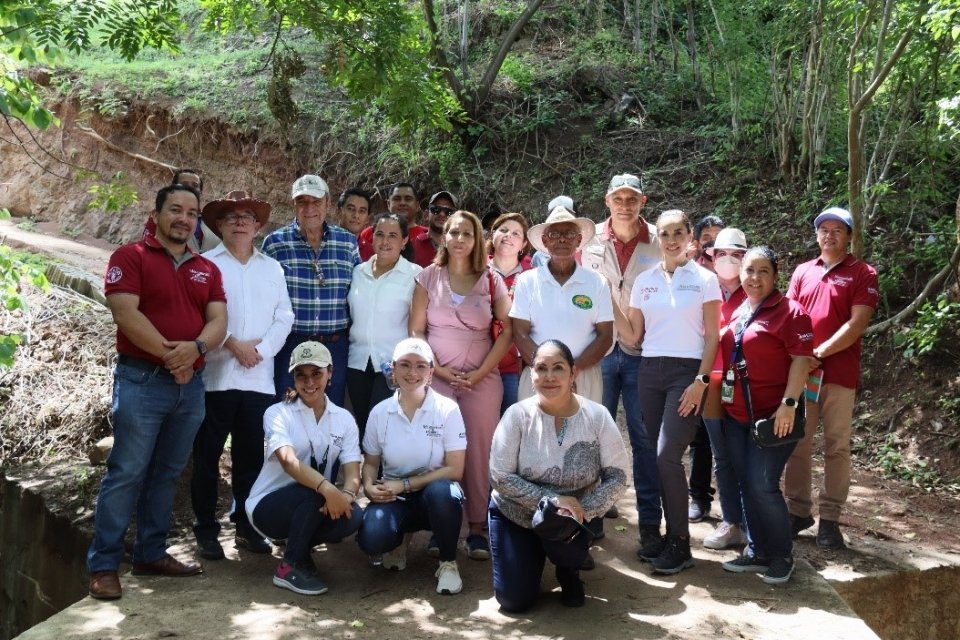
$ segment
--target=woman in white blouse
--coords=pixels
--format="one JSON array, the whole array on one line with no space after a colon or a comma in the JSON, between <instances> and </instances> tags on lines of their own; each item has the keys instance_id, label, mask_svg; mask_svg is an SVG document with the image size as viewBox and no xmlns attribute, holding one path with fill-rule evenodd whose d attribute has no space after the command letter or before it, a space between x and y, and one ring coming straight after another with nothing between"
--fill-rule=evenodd
<instances>
[{"instance_id":1,"label":"woman in white blouse","mask_svg":"<svg viewBox=\"0 0 960 640\"><path fill-rule=\"evenodd\" d=\"M657 452L657 466L661 482L663 507L667 524L667 537L653 540L637 552L641 559L652 562L655 573L673 574L692 566L687 511L688 484L682 463L682 455L696 434L701 409L718 345L721 293L716 275L687 258L686 250L692 236L689 218L680 209L662 212L656 223L661 259L659 265L641 273L633 285L627 318L614 305L616 328L627 343L641 345L638 393L647 432Z\"/></svg>"},{"instance_id":2,"label":"woman in white blouse","mask_svg":"<svg viewBox=\"0 0 960 640\"><path fill-rule=\"evenodd\" d=\"M348 300L352 322L349 337L350 342L348 359L347 388L362 440L370 409L391 395L391 390L382 370L385 364L389 364L394 347L408 335L407 329L416 276L422 271L421 267L407 260L403 254L408 251L408 230L406 218L390 212L377 217L373 227L373 243L375 254L354 268Z\"/></svg>"}]
</instances>

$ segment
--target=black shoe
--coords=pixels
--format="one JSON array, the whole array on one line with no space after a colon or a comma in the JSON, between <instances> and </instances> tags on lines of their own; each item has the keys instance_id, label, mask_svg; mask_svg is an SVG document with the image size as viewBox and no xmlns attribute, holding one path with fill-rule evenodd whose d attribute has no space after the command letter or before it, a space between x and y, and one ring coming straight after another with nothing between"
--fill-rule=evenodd
<instances>
[{"instance_id":1,"label":"black shoe","mask_svg":"<svg viewBox=\"0 0 960 640\"><path fill-rule=\"evenodd\" d=\"M803 517L790 514L790 519L791 533L793 538L796 538L800 532L813 526L815 522L814 518L811 516L807 516Z\"/></svg>"},{"instance_id":2,"label":"black shoe","mask_svg":"<svg viewBox=\"0 0 960 640\"><path fill-rule=\"evenodd\" d=\"M268 554L272 552L272 545L259 535L244 536L237 534L235 537L235 546L239 549L244 549L252 553L261 554Z\"/></svg>"},{"instance_id":3,"label":"black shoe","mask_svg":"<svg viewBox=\"0 0 960 640\"><path fill-rule=\"evenodd\" d=\"M197 542L198 554L201 558L209 560L219 560L224 559L225 555L222 547L217 538L206 538L204 539L198 539Z\"/></svg>"},{"instance_id":4,"label":"black shoe","mask_svg":"<svg viewBox=\"0 0 960 640\"><path fill-rule=\"evenodd\" d=\"M694 563L690 549L690 538L673 535L667 537L666 545L663 551L657 558L652 561L654 573L665 574L675 574L687 568L692 567Z\"/></svg>"},{"instance_id":5,"label":"black shoe","mask_svg":"<svg viewBox=\"0 0 960 640\"><path fill-rule=\"evenodd\" d=\"M579 572L568 568L564 569L559 567L556 570L556 577L561 587L561 604L567 607L582 607L585 603L585 594L583 584L579 577Z\"/></svg>"},{"instance_id":6,"label":"black shoe","mask_svg":"<svg viewBox=\"0 0 960 640\"><path fill-rule=\"evenodd\" d=\"M580 568L580 570L586 571L590 571L595 569L595 561L591 554L588 551Z\"/></svg>"},{"instance_id":7,"label":"black shoe","mask_svg":"<svg viewBox=\"0 0 960 640\"><path fill-rule=\"evenodd\" d=\"M617 505L613 505L608 509L604 515L605 518L612 519L618 518L620 516L619 511Z\"/></svg>"},{"instance_id":8,"label":"black shoe","mask_svg":"<svg viewBox=\"0 0 960 640\"><path fill-rule=\"evenodd\" d=\"M661 554L665 546L665 540L660 531L658 525L640 525L640 548L637 552L637 557L644 561L651 562Z\"/></svg>"},{"instance_id":9,"label":"black shoe","mask_svg":"<svg viewBox=\"0 0 960 640\"><path fill-rule=\"evenodd\" d=\"M841 549L845 546L842 534L837 521L825 519L821 518L816 539L817 544L820 548L829 549Z\"/></svg>"}]
</instances>

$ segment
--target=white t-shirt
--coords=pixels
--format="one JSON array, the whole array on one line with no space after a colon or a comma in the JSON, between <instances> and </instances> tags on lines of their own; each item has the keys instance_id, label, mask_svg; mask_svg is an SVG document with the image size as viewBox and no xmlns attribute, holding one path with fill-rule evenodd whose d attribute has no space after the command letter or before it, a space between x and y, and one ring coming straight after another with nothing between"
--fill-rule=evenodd
<instances>
[{"instance_id":1,"label":"white t-shirt","mask_svg":"<svg viewBox=\"0 0 960 640\"><path fill-rule=\"evenodd\" d=\"M705 344L703 316L703 305L708 302L723 300L716 275L690 260L683 266L676 269L672 281L668 283L662 268L658 267L642 272L635 281L630 300L630 307L638 309L643 313L645 331L641 348L644 357L668 357L702 359Z\"/></svg>"},{"instance_id":2,"label":"white t-shirt","mask_svg":"<svg viewBox=\"0 0 960 640\"><path fill-rule=\"evenodd\" d=\"M400 257L393 269L378 278L374 278L372 269L375 256L354 267L350 290L347 299L349 305L352 324L350 328L349 339L348 368L364 371L369 360L378 372L383 361L391 359L393 350L397 343L408 337L408 321L416 277L423 268Z\"/></svg>"},{"instance_id":3,"label":"white t-shirt","mask_svg":"<svg viewBox=\"0 0 960 640\"><path fill-rule=\"evenodd\" d=\"M337 460L341 465L362 460L359 442L359 433L353 416L327 399L325 411L318 422L314 417L313 410L305 405L299 399L292 403L281 402L273 405L266 410L263 420L265 443L265 462L246 502L245 508L252 524L254 510L261 499L276 490L296 482L284 469L274 453L283 446L292 446L298 459L302 464L309 465L312 455L319 465L326 456L326 463L319 470L327 479L334 480L333 470Z\"/></svg>"},{"instance_id":4,"label":"white t-shirt","mask_svg":"<svg viewBox=\"0 0 960 640\"><path fill-rule=\"evenodd\" d=\"M545 266L523 272L515 279L514 298L509 317L531 321L530 337L536 345L548 339L560 340L569 347L574 358L578 358L596 337L596 324L613 321L612 303L609 287L600 275L578 265L571 277L561 286Z\"/></svg>"},{"instance_id":5,"label":"white t-shirt","mask_svg":"<svg viewBox=\"0 0 960 640\"><path fill-rule=\"evenodd\" d=\"M399 479L428 472L443 466L445 452L465 450L467 445L465 426L458 404L428 388L425 400L415 413L413 421L409 421L398 404L398 391L391 397L379 403L371 410L364 436L363 449L367 454L381 456L384 479Z\"/></svg>"}]
</instances>

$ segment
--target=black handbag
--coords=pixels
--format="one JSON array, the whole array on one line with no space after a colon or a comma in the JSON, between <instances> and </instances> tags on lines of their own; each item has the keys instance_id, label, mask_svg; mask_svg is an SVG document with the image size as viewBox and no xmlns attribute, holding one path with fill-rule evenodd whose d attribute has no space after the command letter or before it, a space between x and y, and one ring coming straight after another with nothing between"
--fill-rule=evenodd
<instances>
[{"instance_id":1,"label":"black handbag","mask_svg":"<svg viewBox=\"0 0 960 640\"><path fill-rule=\"evenodd\" d=\"M556 503L553 499L542 496L532 517L531 524L533 531L546 540L565 543L572 542L578 535L582 533L588 536L591 541L594 537L593 532L585 525L572 516L560 513Z\"/></svg>"}]
</instances>

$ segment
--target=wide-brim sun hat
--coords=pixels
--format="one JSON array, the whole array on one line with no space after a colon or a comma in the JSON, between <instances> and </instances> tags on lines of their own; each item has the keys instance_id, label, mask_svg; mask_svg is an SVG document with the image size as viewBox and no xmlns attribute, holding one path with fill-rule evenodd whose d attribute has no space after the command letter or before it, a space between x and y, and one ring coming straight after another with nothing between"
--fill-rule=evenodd
<instances>
[{"instance_id":1,"label":"wide-brim sun hat","mask_svg":"<svg viewBox=\"0 0 960 640\"><path fill-rule=\"evenodd\" d=\"M247 208L254 213L261 228L268 221L272 208L270 204L264 201L254 198L249 190L232 190L221 199L212 201L203 207L201 214L204 223L219 236L223 235L219 231L218 220L229 212Z\"/></svg>"},{"instance_id":2,"label":"wide-brim sun hat","mask_svg":"<svg viewBox=\"0 0 960 640\"><path fill-rule=\"evenodd\" d=\"M715 250L720 249L737 251L735 250L741 250L746 251L748 247L745 235L741 230L734 228L724 228L718 234L712 246L705 249L705 251L708 255L713 256Z\"/></svg>"},{"instance_id":3,"label":"wide-brim sun hat","mask_svg":"<svg viewBox=\"0 0 960 640\"><path fill-rule=\"evenodd\" d=\"M579 229L581 234L581 239L577 248L578 252L595 236L596 227L594 222L586 218L578 217L565 207L555 207L544 222L530 228L527 235L529 243L537 250L549 256L549 252L543 244L542 240L544 232L551 226L563 223L573 222Z\"/></svg>"}]
</instances>

